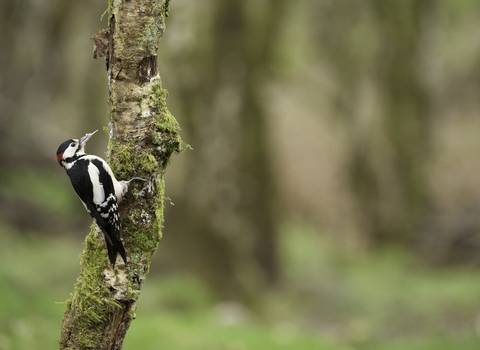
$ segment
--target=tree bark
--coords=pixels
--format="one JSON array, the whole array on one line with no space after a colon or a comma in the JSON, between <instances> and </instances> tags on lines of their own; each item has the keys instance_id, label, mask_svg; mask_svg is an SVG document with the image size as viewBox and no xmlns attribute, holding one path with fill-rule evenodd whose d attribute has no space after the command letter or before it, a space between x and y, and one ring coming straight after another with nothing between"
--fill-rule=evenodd
<instances>
[{"instance_id":1,"label":"tree bark","mask_svg":"<svg viewBox=\"0 0 480 350\"><path fill-rule=\"evenodd\" d=\"M108 9L109 29L100 31L93 38L96 46L94 56L105 56L108 74L110 135L108 161L117 178L129 180L134 170L137 176L145 178L147 182L132 182L128 193L120 205L120 212L123 235L128 261L126 266L119 258L114 269L110 267L103 237L97 226L93 224L85 243L85 249L81 259L81 271L76 283L74 293L68 301L62 325L60 349L121 349L126 332L135 316L135 305L149 269L151 259L160 241L163 217L164 185L163 175L172 153L180 151L182 143L178 133L178 124L166 107L167 92L163 89L157 67L157 57L158 43L165 29L165 18L168 13L168 0L109 1Z\"/></svg>"}]
</instances>

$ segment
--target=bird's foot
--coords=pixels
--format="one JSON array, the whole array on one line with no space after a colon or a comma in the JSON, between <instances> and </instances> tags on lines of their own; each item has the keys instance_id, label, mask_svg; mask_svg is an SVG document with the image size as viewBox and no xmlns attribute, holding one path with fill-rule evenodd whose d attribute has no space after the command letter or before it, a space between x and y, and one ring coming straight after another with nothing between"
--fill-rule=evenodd
<instances>
[{"instance_id":1,"label":"bird's foot","mask_svg":"<svg viewBox=\"0 0 480 350\"><path fill-rule=\"evenodd\" d=\"M145 182L149 180L142 178L138 177L134 177L132 178L126 182L129 183L134 180L144 181Z\"/></svg>"},{"instance_id":2,"label":"bird's foot","mask_svg":"<svg viewBox=\"0 0 480 350\"><path fill-rule=\"evenodd\" d=\"M135 168L133 168L132 173L132 178L126 182L129 183L134 180L137 180L146 182L147 180L148 179L141 178L136 176L136 172Z\"/></svg>"}]
</instances>

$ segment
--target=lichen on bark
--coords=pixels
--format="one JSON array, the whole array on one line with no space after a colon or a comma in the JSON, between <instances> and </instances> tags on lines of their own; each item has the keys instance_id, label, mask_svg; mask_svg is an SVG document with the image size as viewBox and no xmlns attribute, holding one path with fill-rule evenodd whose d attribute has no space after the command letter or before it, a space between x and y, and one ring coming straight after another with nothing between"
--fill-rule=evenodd
<instances>
[{"instance_id":1,"label":"lichen on bark","mask_svg":"<svg viewBox=\"0 0 480 350\"><path fill-rule=\"evenodd\" d=\"M94 223L85 242L85 250L81 257L81 271L76 283L74 292L66 304L66 311L63 319L60 345L60 349L121 349L126 332L135 315L135 304L147 275L152 257L156 250L162 235L164 192L164 173L172 153L181 151L182 145L178 124L166 106L167 93L162 86L156 63L159 38L163 35L168 2L153 0L126 1L110 0L108 5L109 27L108 31L103 30L94 36L96 56L106 56L109 91L109 128L110 140L107 154L109 164L118 179L129 179L135 171L136 176L146 178L146 182L131 182L129 191L120 206L120 212L123 235L128 261L126 265L119 258L114 269L109 266L103 235Z\"/></svg>"}]
</instances>

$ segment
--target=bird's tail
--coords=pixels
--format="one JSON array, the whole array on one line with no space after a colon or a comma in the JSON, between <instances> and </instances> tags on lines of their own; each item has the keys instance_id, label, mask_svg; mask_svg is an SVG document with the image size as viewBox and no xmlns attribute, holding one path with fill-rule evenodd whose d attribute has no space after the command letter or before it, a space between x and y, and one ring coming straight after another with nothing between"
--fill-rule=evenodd
<instances>
[{"instance_id":1,"label":"bird's tail","mask_svg":"<svg viewBox=\"0 0 480 350\"><path fill-rule=\"evenodd\" d=\"M104 231L103 233L104 233L107 249L110 262L112 266L113 267L114 267L116 262L117 254L118 253L120 254L125 264L127 264L127 261L125 249L121 240L115 237L112 237L109 235Z\"/></svg>"},{"instance_id":2,"label":"bird's tail","mask_svg":"<svg viewBox=\"0 0 480 350\"><path fill-rule=\"evenodd\" d=\"M125 264L127 264L127 261L125 249L123 244L121 240L119 239L114 238L114 246L116 250L121 256Z\"/></svg>"}]
</instances>

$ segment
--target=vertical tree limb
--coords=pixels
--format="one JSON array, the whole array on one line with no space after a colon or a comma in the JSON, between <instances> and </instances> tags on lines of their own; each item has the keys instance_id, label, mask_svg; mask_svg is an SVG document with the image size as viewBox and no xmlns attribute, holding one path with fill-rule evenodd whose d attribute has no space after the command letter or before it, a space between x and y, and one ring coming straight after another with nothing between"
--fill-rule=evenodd
<instances>
[{"instance_id":1,"label":"vertical tree limb","mask_svg":"<svg viewBox=\"0 0 480 350\"><path fill-rule=\"evenodd\" d=\"M135 305L149 269L150 262L160 240L163 217L164 185L163 175L172 152L180 152L181 140L178 134L178 124L168 110L165 101L168 94L163 90L157 67L157 57L158 43L165 29L165 19L168 9L168 0L154 0L118 1L110 0L108 9L109 30L104 30L95 35L96 56L106 56L108 74L110 134L108 161L118 179L129 179L134 169L139 176L149 179L147 183L132 183L128 194L120 206L120 212L124 241L129 265L124 265L119 258L115 269L110 269L103 237L95 223L86 239L84 252L81 258L81 271L76 283L73 295L67 302L67 307L62 324L60 349L121 349L126 332L135 315Z\"/></svg>"}]
</instances>

